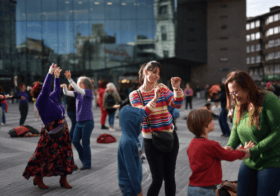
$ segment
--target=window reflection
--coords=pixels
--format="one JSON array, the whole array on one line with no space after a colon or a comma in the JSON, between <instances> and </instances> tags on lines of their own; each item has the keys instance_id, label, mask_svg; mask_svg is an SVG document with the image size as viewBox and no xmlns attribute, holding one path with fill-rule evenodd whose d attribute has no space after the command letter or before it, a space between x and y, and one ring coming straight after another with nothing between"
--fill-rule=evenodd
<instances>
[{"instance_id":1,"label":"window reflection","mask_svg":"<svg viewBox=\"0 0 280 196\"><path fill-rule=\"evenodd\" d=\"M90 16L90 20L99 20L97 19L103 20L104 18L104 10L105 0L90 0L90 11L89 9Z\"/></svg>"},{"instance_id":2,"label":"window reflection","mask_svg":"<svg viewBox=\"0 0 280 196\"><path fill-rule=\"evenodd\" d=\"M27 20L35 21L39 21L42 20L41 15L42 17L42 13L41 11L42 7L41 0L34 1L32 0L27 0L26 3L26 12Z\"/></svg>"},{"instance_id":3,"label":"window reflection","mask_svg":"<svg viewBox=\"0 0 280 196\"><path fill-rule=\"evenodd\" d=\"M89 1L87 0L75 0L73 1L73 5L74 11L73 9L74 15L74 20L89 20Z\"/></svg>"},{"instance_id":4,"label":"window reflection","mask_svg":"<svg viewBox=\"0 0 280 196\"><path fill-rule=\"evenodd\" d=\"M52 20L56 21L58 19L57 12L58 14L57 5L57 0L42 0L42 20L46 20L47 21Z\"/></svg>"}]
</instances>

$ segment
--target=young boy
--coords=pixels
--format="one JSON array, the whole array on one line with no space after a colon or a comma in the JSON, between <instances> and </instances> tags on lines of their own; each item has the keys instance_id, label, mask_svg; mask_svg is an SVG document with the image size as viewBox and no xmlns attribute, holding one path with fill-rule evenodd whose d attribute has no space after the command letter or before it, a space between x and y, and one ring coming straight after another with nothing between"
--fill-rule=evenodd
<instances>
[{"instance_id":1,"label":"young boy","mask_svg":"<svg viewBox=\"0 0 280 196\"><path fill-rule=\"evenodd\" d=\"M138 137L141 131L141 124L143 121L145 111L141 109L135 108L130 106L126 106L122 108L119 115L121 130L122 128L122 133L119 144L118 151L118 174L119 186L122 192L123 196L143 196L141 184L142 178L142 165L140 159L138 148L138 141L139 143Z\"/></svg>"},{"instance_id":2,"label":"young boy","mask_svg":"<svg viewBox=\"0 0 280 196\"><path fill-rule=\"evenodd\" d=\"M249 157L249 155L237 150L233 151L226 150L217 142L212 140L208 140L208 133L214 131L214 123L212 119L212 114L209 110L201 108L202 109L198 109L192 110L189 114L187 118L187 124L188 128L195 136L192 140L188 147L187 152L189 158L190 166L192 173L189 179L188 196L201 195L215 195L216 185L222 183L222 175L221 160L233 161L239 159L244 159ZM245 148L253 147L254 143L250 142Z\"/></svg>"}]
</instances>

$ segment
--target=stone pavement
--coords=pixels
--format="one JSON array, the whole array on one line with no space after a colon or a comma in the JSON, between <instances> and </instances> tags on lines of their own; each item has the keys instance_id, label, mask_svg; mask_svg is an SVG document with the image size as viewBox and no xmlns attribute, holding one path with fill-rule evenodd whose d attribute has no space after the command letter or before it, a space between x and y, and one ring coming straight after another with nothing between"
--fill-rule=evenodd
<instances>
[{"instance_id":1,"label":"stone pavement","mask_svg":"<svg viewBox=\"0 0 280 196\"><path fill-rule=\"evenodd\" d=\"M111 132L107 130L101 130L100 121L100 112L99 108L94 110L94 118L95 126L91 136L92 162L92 169L83 171L79 170L68 176L68 181L74 188L69 190L60 187L59 182L59 177L49 177L44 178L44 183L50 187L48 190L42 190L37 187L33 186L32 177L28 181L21 176L29 159L32 155L36 147L39 137L23 138L11 138L7 132L14 127L19 125L19 120L20 116L18 108L18 104L9 104L9 109L7 114L6 112L7 123L0 128L0 195L42 195L46 196L57 195L71 195L116 196L122 195L118 187L117 170L117 152L118 144L121 134L121 130L119 126L119 120L115 118L115 132ZM180 150L178 156L176 168L176 174L177 196L186 196L188 183L191 172L186 151L190 142L193 137L192 133L188 131L184 118L186 115L185 109L181 109L181 117L177 119L178 133L180 144ZM223 175L223 180L237 180L238 169L241 161L231 162L222 161ZM218 121L215 119L215 131L209 134L209 139L218 141L224 147L227 143L228 138L221 137L221 132ZM143 164L143 178L142 185L145 196L151 182L151 176L146 159ZM35 122L34 117L34 108L33 104L29 104L29 110L27 119L25 123L39 130L41 129L41 122ZM111 133L118 141L111 144L99 144L95 141L101 133ZM197 108L202 107L205 103L205 99L193 99L193 108ZM73 148L75 162L79 168L82 166L75 148ZM164 185L160 191L160 196L164 196ZM71 122L67 115L67 121L70 128Z\"/></svg>"}]
</instances>

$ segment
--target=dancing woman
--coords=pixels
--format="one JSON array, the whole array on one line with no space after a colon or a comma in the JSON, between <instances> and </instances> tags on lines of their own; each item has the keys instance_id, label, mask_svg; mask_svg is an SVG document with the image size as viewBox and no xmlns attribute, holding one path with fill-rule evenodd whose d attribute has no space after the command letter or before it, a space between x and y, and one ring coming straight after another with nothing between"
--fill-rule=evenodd
<instances>
[{"instance_id":1,"label":"dancing woman","mask_svg":"<svg viewBox=\"0 0 280 196\"><path fill-rule=\"evenodd\" d=\"M162 69L160 63L152 61L140 67L139 74L139 83L142 85L140 89L144 102L144 106L141 102L137 91L131 92L129 96L132 106L145 110L145 117L149 118L151 129L147 125L146 118L143 119L142 133L144 140L144 146L148 163L152 174L152 183L147 194L149 196L158 196L163 180L165 181L165 195L170 196L175 196L176 191L175 174L175 169L179 146L179 142L177 134L172 125L172 117L168 110L168 105L179 109L183 106L184 95L182 90L180 87L181 79L177 77L171 78L171 82L174 92L171 91L168 87L161 83L157 83L160 78L160 76ZM174 145L172 151L167 153L158 152L152 141L152 132L154 131L174 132Z\"/></svg>"},{"instance_id":2,"label":"dancing woman","mask_svg":"<svg viewBox=\"0 0 280 196\"><path fill-rule=\"evenodd\" d=\"M41 134L36 150L30 159L23 174L23 175L27 180L31 176L35 176L33 183L43 190L48 188L43 182L43 177L57 176L60 175L60 186L66 188L73 188L67 183L66 176L78 169L74 162L72 148L69 137L69 131L65 119L65 109L59 101L60 91L61 93L60 85L60 81L59 77L62 70L56 67L56 65L52 64L46 77L43 85L37 84L34 86L31 92L32 97L37 98L36 105L42 120L45 126L42 127ZM49 132L60 126L64 126L64 130L59 137L55 138L50 136ZM51 83L53 72L55 76L54 87L53 93L51 91Z\"/></svg>"},{"instance_id":3,"label":"dancing woman","mask_svg":"<svg viewBox=\"0 0 280 196\"><path fill-rule=\"evenodd\" d=\"M76 125L74 131L73 139L73 143L78 152L81 161L83 166L81 170L91 169L91 157L90 138L94 125L93 116L91 108L91 103L93 98L93 94L90 79L86 77L79 77L77 84L71 79L71 72L66 70L65 75L69 82L71 84L75 91L68 91L67 88L63 88L64 94L68 96L76 97ZM80 140L82 140L82 144L81 146Z\"/></svg>"}]
</instances>

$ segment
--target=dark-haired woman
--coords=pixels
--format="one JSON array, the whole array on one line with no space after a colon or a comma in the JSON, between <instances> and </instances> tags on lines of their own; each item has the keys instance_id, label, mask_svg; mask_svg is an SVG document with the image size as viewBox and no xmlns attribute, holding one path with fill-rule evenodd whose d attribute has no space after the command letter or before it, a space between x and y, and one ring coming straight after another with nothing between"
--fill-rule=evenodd
<instances>
[{"instance_id":1,"label":"dark-haired woman","mask_svg":"<svg viewBox=\"0 0 280 196\"><path fill-rule=\"evenodd\" d=\"M19 99L19 104L20 116L21 116L19 124L20 126L23 125L26 119L28 112L28 103L29 99L28 92L29 91L33 88L29 86L28 85L27 89L25 83L21 83L18 90L17 95L23 98ZM14 82L16 87L18 86L17 81L17 76L14 77Z\"/></svg>"},{"instance_id":2,"label":"dark-haired woman","mask_svg":"<svg viewBox=\"0 0 280 196\"><path fill-rule=\"evenodd\" d=\"M71 121L71 127L69 135L71 141L73 141L74 131L76 123L76 98L74 97L68 96L66 97L67 113ZM68 89L70 91L74 91L74 89L71 84L69 84ZM64 88L62 89L67 88L67 86L66 84L62 84L61 87Z\"/></svg>"},{"instance_id":3,"label":"dark-haired woman","mask_svg":"<svg viewBox=\"0 0 280 196\"><path fill-rule=\"evenodd\" d=\"M61 93L60 84L60 80L59 78L61 70L53 64L50 68L43 85L39 84L39 83L34 86L31 92L31 97L37 98L36 103L39 113L44 124L44 126L41 131L41 135L36 149L33 155L30 159L24 172L23 175L27 180L31 176L35 176L33 183L42 189L50 188L44 184L43 177L57 176L61 176L60 181L61 187L68 188L73 188L67 183L66 176L78 169L74 162L72 148L69 137L69 132L68 127L65 121L65 109L59 101L60 91ZM51 131L60 127L64 127L60 133L60 137L51 137ZM51 83L53 74L55 75L54 88L53 92L51 92Z\"/></svg>"},{"instance_id":4,"label":"dark-haired woman","mask_svg":"<svg viewBox=\"0 0 280 196\"><path fill-rule=\"evenodd\" d=\"M235 150L241 143L244 147L245 142L253 141L256 144L254 148L243 150L249 152L250 157L246 159L241 163L238 176L238 196L262 196L264 195L277 196L280 190L280 123L279 119L280 113L280 101L273 93L265 91L260 91L253 80L250 75L243 71L235 71L230 73L229 73L225 82L225 87L227 99L227 106L230 110L232 107L232 100L236 103L233 121L233 127L226 149L231 150Z\"/></svg>"},{"instance_id":5,"label":"dark-haired woman","mask_svg":"<svg viewBox=\"0 0 280 196\"><path fill-rule=\"evenodd\" d=\"M69 82L71 84L75 91L68 91L67 88L62 88L65 95L73 97L76 97L76 125L74 131L73 139L73 143L78 152L79 157L83 165L82 170L91 169L91 157L90 138L94 125L93 116L92 112L91 107L93 96L92 88L90 79L86 77L82 77L78 78L77 85L71 78L71 72L66 70L65 75ZM82 140L82 146L80 141Z\"/></svg>"},{"instance_id":6,"label":"dark-haired woman","mask_svg":"<svg viewBox=\"0 0 280 196\"><path fill-rule=\"evenodd\" d=\"M172 117L168 110L167 105L180 109L183 103L184 97L183 91L180 87L181 79L177 77L171 78L171 82L174 92L171 91L168 87L161 83L157 84L162 70L160 63L152 61L140 67L139 74L139 82L142 86L140 88L141 93L144 100L144 106L141 102L137 91L131 92L129 96L132 106L143 109L146 113L144 117L148 117L151 125L151 128L147 126L146 118L143 119L142 133L144 140L144 146L148 163L152 174L152 183L147 194L149 196L158 196L163 180L165 181L165 195L170 196L174 196L176 192L175 173L175 169L178 151L179 149L179 143L177 135L172 126ZM165 153L158 151L152 142L152 131L166 131L174 133L174 145L171 152Z\"/></svg>"}]
</instances>

